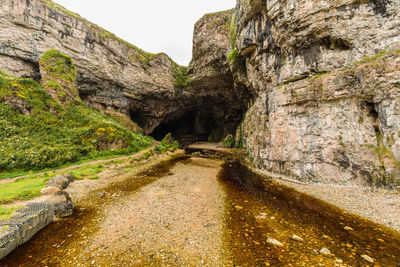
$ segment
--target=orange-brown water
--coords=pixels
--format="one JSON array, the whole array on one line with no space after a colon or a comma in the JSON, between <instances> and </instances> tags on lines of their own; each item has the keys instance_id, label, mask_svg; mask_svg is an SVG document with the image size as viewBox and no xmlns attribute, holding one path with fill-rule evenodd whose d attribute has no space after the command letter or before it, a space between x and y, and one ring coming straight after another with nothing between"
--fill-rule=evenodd
<instances>
[{"instance_id":1,"label":"orange-brown water","mask_svg":"<svg viewBox=\"0 0 400 267\"><path fill-rule=\"evenodd\" d=\"M373 258L375 266L400 266L400 235L396 232L352 214L347 213L340 209L325 202L299 192L253 173L238 162L226 163L219 175L227 194L226 205L226 230L225 245L233 263L238 266L256 266L268 264L279 266L331 266L338 259L351 266L366 266L370 264L360 256L367 255ZM267 238L272 238L284 244L282 247L266 243ZM319 253L322 248L328 248L333 255L324 256ZM292 240L293 234L303 238L303 242ZM263 212L266 219L255 219ZM355 230L344 230L349 227Z\"/></svg>"}]
</instances>

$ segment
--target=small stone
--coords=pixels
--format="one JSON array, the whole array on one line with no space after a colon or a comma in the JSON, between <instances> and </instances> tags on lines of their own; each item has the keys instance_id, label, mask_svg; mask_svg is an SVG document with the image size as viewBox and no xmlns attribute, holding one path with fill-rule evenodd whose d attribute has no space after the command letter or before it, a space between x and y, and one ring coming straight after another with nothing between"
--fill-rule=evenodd
<instances>
[{"instance_id":1,"label":"small stone","mask_svg":"<svg viewBox=\"0 0 400 267\"><path fill-rule=\"evenodd\" d=\"M345 226L343 229L347 231L353 231L354 229L348 226Z\"/></svg>"},{"instance_id":2,"label":"small stone","mask_svg":"<svg viewBox=\"0 0 400 267\"><path fill-rule=\"evenodd\" d=\"M243 208L242 206L237 205L236 204L235 209L240 210L244 209Z\"/></svg>"},{"instance_id":3,"label":"small stone","mask_svg":"<svg viewBox=\"0 0 400 267\"><path fill-rule=\"evenodd\" d=\"M291 239L299 242L303 242L304 241L303 238L300 237L296 235L293 235Z\"/></svg>"},{"instance_id":4,"label":"small stone","mask_svg":"<svg viewBox=\"0 0 400 267\"><path fill-rule=\"evenodd\" d=\"M95 195L97 195L97 197L101 198L105 197L106 193L104 192L99 192Z\"/></svg>"},{"instance_id":5,"label":"small stone","mask_svg":"<svg viewBox=\"0 0 400 267\"><path fill-rule=\"evenodd\" d=\"M260 213L257 217L256 215L256 219L259 220L266 220L267 218L267 214L265 213Z\"/></svg>"},{"instance_id":6,"label":"small stone","mask_svg":"<svg viewBox=\"0 0 400 267\"><path fill-rule=\"evenodd\" d=\"M374 263L374 259L373 259L369 256L364 254L364 255L361 256L364 260L370 263Z\"/></svg>"},{"instance_id":7,"label":"small stone","mask_svg":"<svg viewBox=\"0 0 400 267\"><path fill-rule=\"evenodd\" d=\"M332 255L331 254L330 250L326 248L322 248L320 251L320 254L326 256Z\"/></svg>"},{"instance_id":8,"label":"small stone","mask_svg":"<svg viewBox=\"0 0 400 267\"><path fill-rule=\"evenodd\" d=\"M343 264L343 260L341 259L336 259L336 263L341 264Z\"/></svg>"},{"instance_id":9,"label":"small stone","mask_svg":"<svg viewBox=\"0 0 400 267\"><path fill-rule=\"evenodd\" d=\"M267 241L267 243L278 246L284 246L284 244L275 239L271 238L268 238Z\"/></svg>"}]
</instances>

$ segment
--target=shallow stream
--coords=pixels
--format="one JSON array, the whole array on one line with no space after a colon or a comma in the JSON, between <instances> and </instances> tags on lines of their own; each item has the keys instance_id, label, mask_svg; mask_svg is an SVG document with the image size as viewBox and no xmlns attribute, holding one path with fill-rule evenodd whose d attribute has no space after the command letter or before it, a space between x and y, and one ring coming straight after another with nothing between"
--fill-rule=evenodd
<instances>
[{"instance_id":1,"label":"shallow stream","mask_svg":"<svg viewBox=\"0 0 400 267\"><path fill-rule=\"evenodd\" d=\"M230 266L338 266L342 263L349 266L400 266L400 235L396 232L344 211L334 206L260 176L250 171L238 161L228 161L219 168L218 180L222 189L225 193L223 221L222 251ZM0 263L0 266L68 266L67 261L85 249L84 242L98 231L98 225L106 215L103 211L104 206L115 200L112 196L118 194L120 198L128 197L160 179L167 179L174 171L178 163L190 168L195 165L188 155L181 155L161 163L122 182L116 183L103 190L106 195L98 197L99 192L90 192L86 200L79 202L73 217L56 221L40 232L29 242L16 250ZM92 264L96 267L96 257L80 262L78 258L74 260L84 266ZM370 264L363 256L370 256L375 262ZM331 251L329 255L320 254L322 249ZM291 239L294 235L298 236L302 241ZM140 265L157 265L161 262L149 263ZM115 261L110 257L110 265ZM198 264L207 265L206 261ZM167 266L171 262L165 262Z\"/></svg>"}]
</instances>

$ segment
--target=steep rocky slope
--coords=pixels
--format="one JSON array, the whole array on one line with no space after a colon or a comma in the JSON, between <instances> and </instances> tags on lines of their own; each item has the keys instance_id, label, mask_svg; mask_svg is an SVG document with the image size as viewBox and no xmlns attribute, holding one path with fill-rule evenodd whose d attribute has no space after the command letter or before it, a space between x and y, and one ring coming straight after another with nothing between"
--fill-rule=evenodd
<instances>
[{"instance_id":1,"label":"steep rocky slope","mask_svg":"<svg viewBox=\"0 0 400 267\"><path fill-rule=\"evenodd\" d=\"M1 0L0 5L0 25L2 29L0 33L0 69L18 76L40 78L38 61L42 53L50 49L57 49L72 57L76 65L78 73L77 81L79 86L80 95L83 100L95 107L112 109L128 115L132 115L139 123L143 122L144 132L151 132L164 116L181 107L167 100L176 98L174 71L175 63L165 54L153 54L147 53L124 41L73 13L48 0ZM140 109L140 117L134 115Z\"/></svg>"},{"instance_id":2,"label":"steep rocky slope","mask_svg":"<svg viewBox=\"0 0 400 267\"><path fill-rule=\"evenodd\" d=\"M236 83L245 84L255 97L246 115L241 131L244 145L252 156L257 167L275 172L287 174L302 180L340 183L371 184L391 186L400 186L399 160L400 156L399 77L400 54L395 50L400 48L400 4L396 1L307 1L239 0L237 4L230 31L232 48L231 58Z\"/></svg>"},{"instance_id":3,"label":"steep rocky slope","mask_svg":"<svg viewBox=\"0 0 400 267\"><path fill-rule=\"evenodd\" d=\"M0 69L18 76L40 79L39 62L40 55L49 49L57 49L72 57L76 65L78 76L77 81L80 97L87 103L96 108L109 110L127 115L141 127L144 133L160 138L171 131L178 138L189 138L188 142L198 140L206 140L213 130L219 138L234 130L244 111L238 100L238 96L230 93L233 83L232 75L226 75L230 71L227 65L215 67L221 79L207 79L195 78L188 80L186 68L177 65L165 54L150 54L118 38L111 33L91 23L49 0L1 0L0 15ZM217 33L222 32L225 37L229 31L230 15L225 12L215 23ZM199 70L199 66L193 66L193 70ZM211 52L218 56L218 50ZM201 23L195 27L204 27ZM214 82L223 80L222 84Z\"/></svg>"}]
</instances>

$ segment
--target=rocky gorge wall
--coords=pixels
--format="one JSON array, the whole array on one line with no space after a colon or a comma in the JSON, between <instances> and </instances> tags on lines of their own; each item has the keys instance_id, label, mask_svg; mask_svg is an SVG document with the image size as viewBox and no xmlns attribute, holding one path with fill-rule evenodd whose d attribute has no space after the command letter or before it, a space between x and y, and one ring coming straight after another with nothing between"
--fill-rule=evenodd
<instances>
[{"instance_id":1,"label":"rocky gorge wall","mask_svg":"<svg viewBox=\"0 0 400 267\"><path fill-rule=\"evenodd\" d=\"M39 78L40 74L38 63L42 54L49 49L57 49L72 57L78 71L78 82L81 98L94 107L114 110L129 115L140 109L146 118L145 132L151 131L162 117L159 111L171 109L163 100L175 97L173 69L175 63L165 54L149 54L118 38L111 33L89 22L77 15L50 1L44 0L0 0L0 68L16 76ZM151 105L153 109L149 109L150 102L157 102L157 105ZM143 105L144 98L148 104Z\"/></svg>"},{"instance_id":2,"label":"rocky gorge wall","mask_svg":"<svg viewBox=\"0 0 400 267\"><path fill-rule=\"evenodd\" d=\"M400 186L400 123L399 96L400 2L387 0L342 0L338 1L318 0L238 0L235 9L206 15L196 23L193 38L193 58L187 70L177 65L165 54L150 54L141 50L56 4L47 0L0 0L0 68L15 75L40 79L39 58L48 49L57 49L72 57L77 68L78 76L77 83L80 97L91 106L120 113L139 124L145 133L161 137L168 132L181 137L189 136L189 142L208 139L218 141L225 136L236 133L238 145L244 144L256 168L289 175L300 180L332 183L381 185L391 187Z\"/></svg>"},{"instance_id":3,"label":"rocky gorge wall","mask_svg":"<svg viewBox=\"0 0 400 267\"><path fill-rule=\"evenodd\" d=\"M400 52L400 3L396 1L366 1L344 0L338 1L308 0L302 1L288 0L284 1L268 0L238 0L230 29L231 43L231 63L236 83L245 85L254 97L238 134L258 168L288 175L300 180L332 183L382 185L390 187L400 186L399 162L400 158L400 112L399 108L400 78L399 74Z\"/></svg>"},{"instance_id":4,"label":"rocky gorge wall","mask_svg":"<svg viewBox=\"0 0 400 267\"><path fill-rule=\"evenodd\" d=\"M191 141L204 140L214 131L220 136L233 132L240 120L244 109L239 100L240 95L232 94L233 80L232 75L226 75L230 70L228 64L214 68L220 72L217 79L188 78L186 68L179 66L164 53L156 54L148 53L120 39L111 33L84 19L49 0L0 0L0 69L17 76L40 79L39 61L42 54L49 49L57 49L71 57L75 63L78 72L77 83L81 99L96 108L120 113L136 122L146 134L153 133L160 136L170 131L177 137L188 135ZM224 36L228 33L231 13L215 21L216 30L212 33L223 32ZM191 70L200 70L199 66L194 64ZM220 52L214 51L215 56Z\"/></svg>"}]
</instances>

